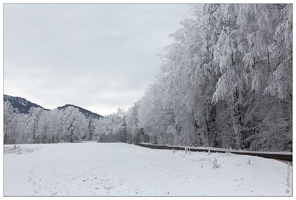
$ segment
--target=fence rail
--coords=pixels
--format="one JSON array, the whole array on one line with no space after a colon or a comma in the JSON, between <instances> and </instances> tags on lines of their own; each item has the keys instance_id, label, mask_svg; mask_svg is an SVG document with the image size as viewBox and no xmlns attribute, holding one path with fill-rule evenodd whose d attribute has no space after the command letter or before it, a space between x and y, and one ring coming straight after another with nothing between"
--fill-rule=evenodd
<instances>
[{"instance_id":1,"label":"fence rail","mask_svg":"<svg viewBox=\"0 0 296 200\"><path fill-rule=\"evenodd\" d=\"M193 152L208 152L209 150L212 152L224 153L228 152L230 153L244 155L256 156L265 158L274 159L292 162L292 151L291 153L271 152L259 152L253 151L255 152L250 151L246 151L228 150L220 150L213 148L207 148L189 147L185 147L189 150ZM186 148L184 147L160 145L143 143L141 143L136 144L136 145L153 149L166 149L183 150Z\"/></svg>"}]
</instances>

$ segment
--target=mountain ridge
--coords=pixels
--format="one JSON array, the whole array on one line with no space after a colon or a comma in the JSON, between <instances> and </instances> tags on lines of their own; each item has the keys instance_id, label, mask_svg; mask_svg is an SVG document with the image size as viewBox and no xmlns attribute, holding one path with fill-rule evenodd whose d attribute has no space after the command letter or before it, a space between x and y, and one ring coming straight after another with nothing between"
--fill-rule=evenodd
<instances>
[{"instance_id":1,"label":"mountain ridge","mask_svg":"<svg viewBox=\"0 0 296 200\"><path fill-rule=\"evenodd\" d=\"M49 111L51 109L47 109L37 104L27 100L27 99L21 97L13 96L8 95L4 94L4 102L5 102L9 101L13 108L19 109L17 110L21 113L23 113L28 114L31 107L35 107L35 108L39 107L43 110Z\"/></svg>"},{"instance_id":2,"label":"mountain ridge","mask_svg":"<svg viewBox=\"0 0 296 200\"><path fill-rule=\"evenodd\" d=\"M84 114L86 118L92 117L93 118L100 119L102 116L103 118L103 116L96 113L90 111L84 108L71 104L65 104L65 105L57 107L58 111L59 110L65 109L71 106L78 109L80 112Z\"/></svg>"},{"instance_id":3,"label":"mountain ridge","mask_svg":"<svg viewBox=\"0 0 296 200\"><path fill-rule=\"evenodd\" d=\"M31 107L36 107L34 108L40 107L42 110L49 111L54 109L47 109L22 97L12 96L4 94L4 102L10 101L9 102L11 103L12 107L18 109L19 112L21 113L28 114ZM71 106L77 108L80 112L84 114L86 118L92 117L93 118L99 119L104 116L93 112L81 107L71 104L66 104L62 106L58 106L56 109L60 110L65 109Z\"/></svg>"}]
</instances>

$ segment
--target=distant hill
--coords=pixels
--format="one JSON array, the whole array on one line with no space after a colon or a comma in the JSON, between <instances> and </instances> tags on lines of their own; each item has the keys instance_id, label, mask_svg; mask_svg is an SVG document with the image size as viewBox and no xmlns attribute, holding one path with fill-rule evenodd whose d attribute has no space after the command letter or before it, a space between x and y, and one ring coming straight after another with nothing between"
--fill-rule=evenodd
<instances>
[{"instance_id":1,"label":"distant hill","mask_svg":"<svg viewBox=\"0 0 296 200\"><path fill-rule=\"evenodd\" d=\"M29 101L24 98L11 96L4 94L4 102L5 102L9 101L13 107L13 108L17 108L20 113L28 114L31 107L38 107L44 110L49 111L49 109L44 108L41 106L37 104L33 103ZM90 118L91 117L97 119L99 119L104 116L92 112L83 108L74 105L68 104L65 105L56 108L60 110L62 109L66 109L66 108L71 106L77 108L80 112L84 114L86 118Z\"/></svg>"},{"instance_id":2,"label":"distant hill","mask_svg":"<svg viewBox=\"0 0 296 200\"><path fill-rule=\"evenodd\" d=\"M69 104L66 104L66 105L58 107L56 108L59 110L65 109L71 106L77 108L80 112L84 114L86 118L90 118L91 117L97 119L99 119L104 116L97 114L85 109L78 106L73 105Z\"/></svg>"},{"instance_id":3,"label":"distant hill","mask_svg":"<svg viewBox=\"0 0 296 200\"><path fill-rule=\"evenodd\" d=\"M31 107L38 107L44 110L50 111L48 110L50 109L46 109L39 105L31 102L27 100L24 98L19 97L15 97L7 95L4 94L4 102L5 102L9 101L10 103L13 107L14 108L18 109L19 112L22 113L28 114Z\"/></svg>"}]
</instances>

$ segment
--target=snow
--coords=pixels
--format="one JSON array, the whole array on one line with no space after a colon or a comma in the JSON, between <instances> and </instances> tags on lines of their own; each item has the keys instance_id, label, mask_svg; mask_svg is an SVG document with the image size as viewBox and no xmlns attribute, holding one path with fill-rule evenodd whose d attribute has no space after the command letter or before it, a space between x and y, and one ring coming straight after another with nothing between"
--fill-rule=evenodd
<instances>
[{"instance_id":1,"label":"snow","mask_svg":"<svg viewBox=\"0 0 296 200\"><path fill-rule=\"evenodd\" d=\"M62 143L58 144L37 144L15 145L4 145L4 196L292 196L292 167L284 163L279 161L257 157L227 153L192 152L151 149L123 143ZM213 162L217 160L215 169Z\"/></svg>"}]
</instances>

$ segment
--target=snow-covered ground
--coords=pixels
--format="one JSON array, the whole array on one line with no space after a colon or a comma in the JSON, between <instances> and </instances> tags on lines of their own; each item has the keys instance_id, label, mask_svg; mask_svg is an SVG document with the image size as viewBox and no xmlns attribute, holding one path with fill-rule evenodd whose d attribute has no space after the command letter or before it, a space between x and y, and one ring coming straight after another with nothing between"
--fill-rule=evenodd
<instances>
[{"instance_id":1,"label":"snow-covered ground","mask_svg":"<svg viewBox=\"0 0 296 200\"><path fill-rule=\"evenodd\" d=\"M13 145L4 145L4 196L263 196L292 196L292 166L288 169L288 165L279 161L257 157L224 153L189 152L181 151L151 149L123 143L79 143L73 144L61 143L59 144L41 144L17 145L15 149Z\"/></svg>"}]
</instances>

